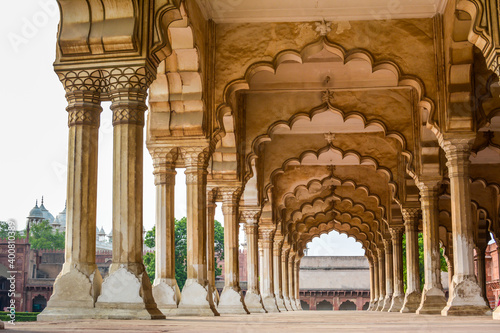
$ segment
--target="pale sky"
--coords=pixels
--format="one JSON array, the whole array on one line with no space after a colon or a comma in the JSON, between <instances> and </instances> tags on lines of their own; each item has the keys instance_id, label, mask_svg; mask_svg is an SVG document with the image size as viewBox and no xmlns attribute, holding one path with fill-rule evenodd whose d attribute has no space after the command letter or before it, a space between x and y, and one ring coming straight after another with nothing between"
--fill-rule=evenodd
<instances>
[{"instance_id":1,"label":"pale sky","mask_svg":"<svg viewBox=\"0 0 500 333\"><path fill-rule=\"evenodd\" d=\"M21 1L3 1L0 5L0 23L1 39L0 56L3 64L2 79L0 85L2 109L0 113L0 150L2 158L0 164L0 220L16 219L19 230L25 227L26 217L38 198L44 197L45 207L55 216L64 208L66 197L67 138L68 132L65 92L53 69L52 64L55 58L56 35L59 13L55 0L23 0ZM97 225L110 232L112 223L112 137L111 112L108 104L104 102L99 137L99 156ZM361 245L350 238L334 232L315 239L310 245L309 255L364 255ZM155 216L155 192L152 171L152 160L146 148L144 148L144 225L147 231L153 227ZM180 218L186 215L185 190L185 179L183 171L179 169L176 180L176 197L175 216ZM223 223L222 212L218 204L216 219Z\"/></svg>"}]
</instances>

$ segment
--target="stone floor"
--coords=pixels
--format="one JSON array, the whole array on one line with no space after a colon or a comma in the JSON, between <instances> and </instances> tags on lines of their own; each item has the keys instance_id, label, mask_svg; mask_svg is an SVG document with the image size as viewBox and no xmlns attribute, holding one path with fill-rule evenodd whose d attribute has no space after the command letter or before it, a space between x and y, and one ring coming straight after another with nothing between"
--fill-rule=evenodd
<instances>
[{"instance_id":1,"label":"stone floor","mask_svg":"<svg viewBox=\"0 0 500 333\"><path fill-rule=\"evenodd\" d=\"M55 322L36 322L18 323L14 326L7 323L5 329L20 332L136 332L230 332L234 333L253 332L270 332L274 333L287 332L330 332L334 331L353 332L454 332L476 332L480 333L489 332L500 332L500 321L495 321L490 317L449 317L393 313L342 311L303 311L273 314L229 315L221 317L170 317L166 320L147 321L129 320L90 320Z\"/></svg>"}]
</instances>

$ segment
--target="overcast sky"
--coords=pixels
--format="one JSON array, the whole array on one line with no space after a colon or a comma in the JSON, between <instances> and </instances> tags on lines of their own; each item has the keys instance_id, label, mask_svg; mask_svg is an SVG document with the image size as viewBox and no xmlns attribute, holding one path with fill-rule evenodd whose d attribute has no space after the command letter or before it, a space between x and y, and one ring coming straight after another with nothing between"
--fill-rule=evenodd
<instances>
[{"instance_id":1,"label":"overcast sky","mask_svg":"<svg viewBox=\"0 0 500 333\"><path fill-rule=\"evenodd\" d=\"M59 15L55 0L24 0L20 1L2 1L0 13L1 41L0 55L4 67L0 87L1 94L0 131L1 158L0 169L0 220L16 219L19 230L25 227L26 217L37 200L44 196L46 208L55 216L64 208L66 197L67 149L68 131L65 92L51 66L55 58L56 33ZM111 113L108 103L104 102L99 137L99 156L97 225L110 232L112 223L112 136ZM364 255L362 247L351 238L333 232L314 240L310 245L309 255ZM146 147L144 153L144 225L147 230L153 228L155 215L155 193L152 172L152 161ZM175 216L180 218L186 215L185 192L185 178L182 170L178 170L176 181L176 197ZM223 223L222 212L218 204L216 219Z\"/></svg>"}]
</instances>

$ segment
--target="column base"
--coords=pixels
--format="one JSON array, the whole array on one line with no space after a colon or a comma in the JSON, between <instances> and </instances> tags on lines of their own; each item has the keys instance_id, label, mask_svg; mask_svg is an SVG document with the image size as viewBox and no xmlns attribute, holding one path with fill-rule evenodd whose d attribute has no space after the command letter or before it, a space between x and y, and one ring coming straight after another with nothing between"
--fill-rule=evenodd
<instances>
[{"instance_id":1,"label":"column base","mask_svg":"<svg viewBox=\"0 0 500 333\"><path fill-rule=\"evenodd\" d=\"M270 313L273 312L280 312L277 306L275 298L272 296L267 296L269 297L264 297L262 300L265 310Z\"/></svg>"},{"instance_id":2,"label":"column base","mask_svg":"<svg viewBox=\"0 0 500 333\"><path fill-rule=\"evenodd\" d=\"M407 293L405 296L404 303L402 309L399 311L402 313L415 313L418 308L420 305L421 297L421 293L418 291L412 291L414 292Z\"/></svg>"},{"instance_id":3,"label":"column base","mask_svg":"<svg viewBox=\"0 0 500 333\"><path fill-rule=\"evenodd\" d=\"M220 296L218 291L215 287L211 288L213 289L212 295L213 295L212 299L213 299L214 306L216 306L217 307L220 301Z\"/></svg>"},{"instance_id":4,"label":"column base","mask_svg":"<svg viewBox=\"0 0 500 333\"><path fill-rule=\"evenodd\" d=\"M446 305L446 299L444 293L441 289L437 288L433 288L428 290L424 288L422 296L420 305L416 312L418 314L441 314L441 312Z\"/></svg>"},{"instance_id":5,"label":"column base","mask_svg":"<svg viewBox=\"0 0 500 333\"><path fill-rule=\"evenodd\" d=\"M83 273L76 268L72 267L65 263L63 269L54 282L54 291L45 309L38 315L37 320L42 321L48 321L72 319L87 319L95 317L95 311L94 307L95 301L101 290L102 278L97 268L88 276Z\"/></svg>"},{"instance_id":6,"label":"column base","mask_svg":"<svg viewBox=\"0 0 500 333\"><path fill-rule=\"evenodd\" d=\"M182 316L219 316L212 299L212 290L206 290L211 288L203 286L194 279L190 280L187 280L181 294L181 300L175 313L175 315Z\"/></svg>"},{"instance_id":7,"label":"column base","mask_svg":"<svg viewBox=\"0 0 500 333\"><path fill-rule=\"evenodd\" d=\"M277 306L280 312L287 311L287 310L285 306L284 299L281 297L276 297L275 295Z\"/></svg>"},{"instance_id":8,"label":"column base","mask_svg":"<svg viewBox=\"0 0 500 333\"><path fill-rule=\"evenodd\" d=\"M251 313L267 313L267 312L264 308L260 294L255 294L257 293L247 291L246 295L245 296L244 301L248 311Z\"/></svg>"},{"instance_id":9,"label":"column base","mask_svg":"<svg viewBox=\"0 0 500 333\"><path fill-rule=\"evenodd\" d=\"M102 292L95 305L96 311L95 319L165 319L165 316L161 313L153 299L151 285L145 270L137 276L125 268L123 264L116 270L111 272L109 276L104 281L102 285Z\"/></svg>"},{"instance_id":10,"label":"column base","mask_svg":"<svg viewBox=\"0 0 500 333\"><path fill-rule=\"evenodd\" d=\"M220 300L217 310L220 314L248 314L250 313L246 307L243 298L241 291L237 291L234 287L225 287L221 293Z\"/></svg>"},{"instance_id":11,"label":"column base","mask_svg":"<svg viewBox=\"0 0 500 333\"><path fill-rule=\"evenodd\" d=\"M297 311L301 311L303 310L302 307L300 300L296 300L296 303Z\"/></svg>"},{"instance_id":12,"label":"column base","mask_svg":"<svg viewBox=\"0 0 500 333\"><path fill-rule=\"evenodd\" d=\"M392 296L386 296L384 300L383 306L381 310L383 312L388 312L391 306L392 300Z\"/></svg>"},{"instance_id":13,"label":"column base","mask_svg":"<svg viewBox=\"0 0 500 333\"><path fill-rule=\"evenodd\" d=\"M402 295L393 295L390 307L388 311L389 312L400 312L403 307L404 303L404 296Z\"/></svg>"},{"instance_id":14,"label":"column base","mask_svg":"<svg viewBox=\"0 0 500 333\"><path fill-rule=\"evenodd\" d=\"M377 306L375 310L373 311L382 311L382 309L384 305L384 299L382 298L380 298L377 304Z\"/></svg>"},{"instance_id":15,"label":"column base","mask_svg":"<svg viewBox=\"0 0 500 333\"><path fill-rule=\"evenodd\" d=\"M377 298L376 300L374 300L370 311L376 311L376 310L378 306L378 302L379 302Z\"/></svg>"},{"instance_id":16,"label":"column base","mask_svg":"<svg viewBox=\"0 0 500 333\"><path fill-rule=\"evenodd\" d=\"M499 305L493 313L493 319L496 320L500 320L500 307Z\"/></svg>"},{"instance_id":17,"label":"column base","mask_svg":"<svg viewBox=\"0 0 500 333\"><path fill-rule=\"evenodd\" d=\"M154 299L157 304L158 309L165 315L169 314L176 310L181 296L179 288L175 279L155 279L152 290Z\"/></svg>"},{"instance_id":18,"label":"column base","mask_svg":"<svg viewBox=\"0 0 500 333\"><path fill-rule=\"evenodd\" d=\"M293 298L290 298L290 301L291 307L293 311L297 311L296 302L297 301Z\"/></svg>"},{"instance_id":19,"label":"column base","mask_svg":"<svg viewBox=\"0 0 500 333\"><path fill-rule=\"evenodd\" d=\"M463 277L457 284L458 277L455 275L453 279L451 288L450 289L451 293L447 305L440 313L444 316L448 316L455 315L459 316L466 315L491 315L491 310L484 299L481 295L481 289L477 283L475 276L469 277Z\"/></svg>"},{"instance_id":20,"label":"column base","mask_svg":"<svg viewBox=\"0 0 500 333\"><path fill-rule=\"evenodd\" d=\"M291 306L290 299L288 297L284 297L284 301L285 307L287 310L288 311L293 311Z\"/></svg>"}]
</instances>

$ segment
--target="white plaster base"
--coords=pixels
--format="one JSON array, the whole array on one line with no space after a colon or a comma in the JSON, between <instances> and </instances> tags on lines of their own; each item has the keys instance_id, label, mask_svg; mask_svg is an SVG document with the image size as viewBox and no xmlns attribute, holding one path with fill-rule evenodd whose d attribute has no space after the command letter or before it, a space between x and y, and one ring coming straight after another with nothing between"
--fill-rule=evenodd
<instances>
[{"instance_id":1,"label":"white plaster base","mask_svg":"<svg viewBox=\"0 0 500 333\"><path fill-rule=\"evenodd\" d=\"M291 309L294 311L297 311L296 302L297 301L293 298L290 298Z\"/></svg>"},{"instance_id":2,"label":"white plaster base","mask_svg":"<svg viewBox=\"0 0 500 333\"><path fill-rule=\"evenodd\" d=\"M156 304L152 295L152 291L148 276L145 272L137 276L130 272L122 265L120 268L110 274L104 281L102 285L102 292L95 305L96 309L95 319L165 319L165 316L161 313Z\"/></svg>"},{"instance_id":3,"label":"white plaster base","mask_svg":"<svg viewBox=\"0 0 500 333\"><path fill-rule=\"evenodd\" d=\"M175 313L175 315L190 316L219 316L219 314L215 307L212 297L212 291L207 290L208 288L201 285L195 280L187 280L181 294L181 300Z\"/></svg>"},{"instance_id":4,"label":"white plaster base","mask_svg":"<svg viewBox=\"0 0 500 333\"><path fill-rule=\"evenodd\" d=\"M378 306L378 298L374 300L371 307L370 311L376 311L376 310Z\"/></svg>"},{"instance_id":5,"label":"white plaster base","mask_svg":"<svg viewBox=\"0 0 500 333\"><path fill-rule=\"evenodd\" d=\"M225 287L221 293L220 300L218 305L217 310L220 314L248 314L250 313L246 307L243 298L241 291L237 291L230 287Z\"/></svg>"},{"instance_id":6,"label":"white plaster base","mask_svg":"<svg viewBox=\"0 0 500 333\"><path fill-rule=\"evenodd\" d=\"M280 312L287 311L287 308L286 310L284 299L281 297L276 297L275 295L277 306Z\"/></svg>"},{"instance_id":7,"label":"white plaster base","mask_svg":"<svg viewBox=\"0 0 500 333\"><path fill-rule=\"evenodd\" d=\"M456 316L467 315L491 315L491 310L484 299L481 295L481 290L478 284L477 284L475 276L462 278L462 280L457 283L457 276L454 276L451 289L452 293L449 298L447 305L441 312L442 316L458 315Z\"/></svg>"},{"instance_id":8,"label":"white plaster base","mask_svg":"<svg viewBox=\"0 0 500 333\"><path fill-rule=\"evenodd\" d=\"M284 301L285 307L287 310L288 311L293 311L290 303L290 299L288 297L284 297Z\"/></svg>"},{"instance_id":9,"label":"white plaster base","mask_svg":"<svg viewBox=\"0 0 500 333\"><path fill-rule=\"evenodd\" d=\"M386 296L384 300L383 306L381 310L383 312L388 312L391 306L392 300L392 296Z\"/></svg>"},{"instance_id":10,"label":"white plaster base","mask_svg":"<svg viewBox=\"0 0 500 333\"><path fill-rule=\"evenodd\" d=\"M403 307L404 301L404 295L393 295L390 307L388 311L389 312L400 312Z\"/></svg>"},{"instance_id":11,"label":"white plaster base","mask_svg":"<svg viewBox=\"0 0 500 333\"><path fill-rule=\"evenodd\" d=\"M173 310L177 309L178 304L180 300L180 291L177 284L175 280L169 279L155 279L152 290L153 290L153 296L158 307L161 312L165 315L170 314Z\"/></svg>"},{"instance_id":12,"label":"white plaster base","mask_svg":"<svg viewBox=\"0 0 500 333\"><path fill-rule=\"evenodd\" d=\"M382 311L383 306L384 304L384 300L383 298L379 298L379 301L377 303L377 307L373 310L376 311Z\"/></svg>"},{"instance_id":13,"label":"white plaster base","mask_svg":"<svg viewBox=\"0 0 500 333\"><path fill-rule=\"evenodd\" d=\"M267 312L279 312L279 310L277 306L275 298L271 296L269 296L262 299L262 300L264 307L265 308Z\"/></svg>"},{"instance_id":14,"label":"white plaster base","mask_svg":"<svg viewBox=\"0 0 500 333\"><path fill-rule=\"evenodd\" d=\"M265 313L267 312L264 308L260 294L258 294L251 292L247 292L244 299L245 304L250 313Z\"/></svg>"},{"instance_id":15,"label":"white plaster base","mask_svg":"<svg viewBox=\"0 0 500 333\"><path fill-rule=\"evenodd\" d=\"M447 303L444 292L438 288L433 288L428 290L424 288L422 295L421 302L419 307L416 312L416 314L441 314L441 312Z\"/></svg>"},{"instance_id":16,"label":"white plaster base","mask_svg":"<svg viewBox=\"0 0 500 333\"><path fill-rule=\"evenodd\" d=\"M415 313L418 308L420 305L421 297L421 293L418 291L413 291L415 292L407 293L405 296L404 303L402 309L399 311L402 313Z\"/></svg>"},{"instance_id":17,"label":"white plaster base","mask_svg":"<svg viewBox=\"0 0 500 333\"><path fill-rule=\"evenodd\" d=\"M88 277L77 269L72 267L65 266L54 282L54 291L45 309L37 317L37 321L48 321L70 319L87 319L95 317L94 303L101 290L102 281L102 277L97 269Z\"/></svg>"},{"instance_id":18,"label":"white plaster base","mask_svg":"<svg viewBox=\"0 0 500 333\"><path fill-rule=\"evenodd\" d=\"M296 300L296 305L297 311L301 311L303 310L302 307L301 303L299 299Z\"/></svg>"},{"instance_id":19,"label":"white plaster base","mask_svg":"<svg viewBox=\"0 0 500 333\"><path fill-rule=\"evenodd\" d=\"M496 320L500 320L500 307L499 305L493 313L493 319Z\"/></svg>"}]
</instances>

